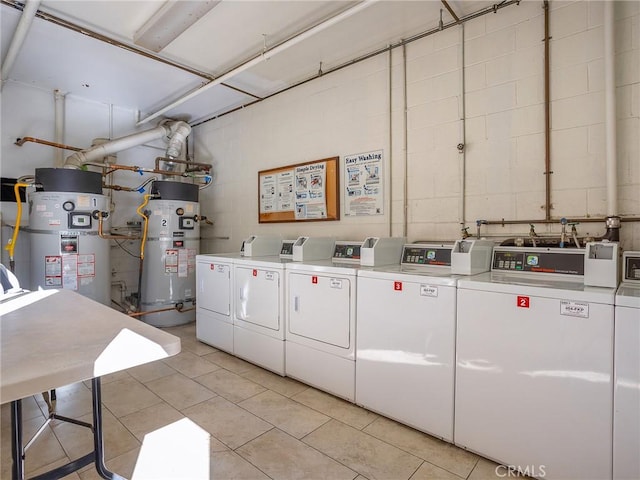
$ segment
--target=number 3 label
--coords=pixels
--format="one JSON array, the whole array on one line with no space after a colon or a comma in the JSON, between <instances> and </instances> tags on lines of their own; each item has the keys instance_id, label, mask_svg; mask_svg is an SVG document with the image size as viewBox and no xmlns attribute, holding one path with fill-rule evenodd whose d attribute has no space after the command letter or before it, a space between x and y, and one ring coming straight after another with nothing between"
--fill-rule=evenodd
<instances>
[{"instance_id":1,"label":"number 3 label","mask_svg":"<svg viewBox=\"0 0 640 480\"><path fill-rule=\"evenodd\" d=\"M517 296L517 306L520 308L529 308L530 304L529 300L530 300L528 296Z\"/></svg>"}]
</instances>

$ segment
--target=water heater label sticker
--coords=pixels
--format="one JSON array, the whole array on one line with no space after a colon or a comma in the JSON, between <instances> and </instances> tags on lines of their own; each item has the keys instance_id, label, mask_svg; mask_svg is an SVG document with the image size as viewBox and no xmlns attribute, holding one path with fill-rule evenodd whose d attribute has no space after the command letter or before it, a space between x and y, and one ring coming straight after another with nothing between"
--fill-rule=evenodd
<instances>
[{"instance_id":1,"label":"water heater label sticker","mask_svg":"<svg viewBox=\"0 0 640 480\"><path fill-rule=\"evenodd\" d=\"M195 270L196 266L196 257L197 253L196 249L191 248L189 249L185 249L187 250L187 254L188 272L192 274Z\"/></svg>"},{"instance_id":2,"label":"water heater label sticker","mask_svg":"<svg viewBox=\"0 0 640 480\"><path fill-rule=\"evenodd\" d=\"M45 211L46 211L46 204L39 204L37 205L36 206L36 211L40 212Z\"/></svg>"},{"instance_id":3,"label":"water heater label sticker","mask_svg":"<svg viewBox=\"0 0 640 480\"><path fill-rule=\"evenodd\" d=\"M165 273L178 273L178 249L167 249L165 252Z\"/></svg>"},{"instance_id":4,"label":"water heater label sticker","mask_svg":"<svg viewBox=\"0 0 640 480\"><path fill-rule=\"evenodd\" d=\"M52 287L58 287L62 285L62 256L45 256L45 286Z\"/></svg>"},{"instance_id":5,"label":"water heater label sticker","mask_svg":"<svg viewBox=\"0 0 640 480\"><path fill-rule=\"evenodd\" d=\"M192 213L194 208L193 204L186 204L185 207L185 211L188 213Z\"/></svg>"},{"instance_id":6,"label":"water heater label sticker","mask_svg":"<svg viewBox=\"0 0 640 480\"><path fill-rule=\"evenodd\" d=\"M62 285L63 289L74 290L74 291L78 289L78 255L64 255L62 263Z\"/></svg>"},{"instance_id":7,"label":"water heater label sticker","mask_svg":"<svg viewBox=\"0 0 640 480\"><path fill-rule=\"evenodd\" d=\"M340 289L342 288L342 281L343 280L331 278L333 279L330 279L330 286L331 288Z\"/></svg>"},{"instance_id":8,"label":"water heater label sticker","mask_svg":"<svg viewBox=\"0 0 640 480\"><path fill-rule=\"evenodd\" d=\"M44 211L39 215L43 218L49 218L53 217L53 214L55 214L51 211Z\"/></svg>"},{"instance_id":9,"label":"water heater label sticker","mask_svg":"<svg viewBox=\"0 0 640 480\"><path fill-rule=\"evenodd\" d=\"M60 226L61 224L61 223L60 219L51 219L48 221L48 225L51 226Z\"/></svg>"},{"instance_id":10,"label":"water heater label sticker","mask_svg":"<svg viewBox=\"0 0 640 480\"><path fill-rule=\"evenodd\" d=\"M438 287L434 286L426 285L420 285L420 296L438 297Z\"/></svg>"},{"instance_id":11,"label":"water heater label sticker","mask_svg":"<svg viewBox=\"0 0 640 480\"><path fill-rule=\"evenodd\" d=\"M589 305L588 303L569 301L560 301L560 311L561 315L571 316L585 318L589 318Z\"/></svg>"},{"instance_id":12,"label":"water heater label sticker","mask_svg":"<svg viewBox=\"0 0 640 480\"><path fill-rule=\"evenodd\" d=\"M178 277L182 278L186 278L188 275L188 253L186 249L178 249Z\"/></svg>"},{"instance_id":13,"label":"water heater label sticker","mask_svg":"<svg viewBox=\"0 0 640 480\"><path fill-rule=\"evenodd\" d=\"M83 255L78 255L78 277L95 277L95 254L87 254ZM87 284L85 282L81 284Z\"/></svg>"},{"instance_id":14,"label":"water heater label sticker","mask_svg":"<svg viewBox=\"0 0 640 480\"><path fill-rule=\"evenodd\" d=\"M77 199L76 206L81 208L84 207L90 207L90 197L86 195L79 195Z\"/></svg>"},{"instance_id":15,"label":"water heater label sticker","mask_svg":"<svg viewBox=\"0 0 640 480\"><path fill-rule=\"evenodd\" d=\"M60 254L77 254L79 251L78 245L79 237L78 235L73 235L60 233Z\"/></svg>"},{"instance_id":16,"label":"water heater label sticker","mask_svg":"<svg viewBox=\"0 0 640 480\"><path fill-rule=\"evenodd\" d=\"M271 281L273 281L275 279L275 275L274 272L266 272L265 275L265 279Z\"/></svg>"}]
</instances>

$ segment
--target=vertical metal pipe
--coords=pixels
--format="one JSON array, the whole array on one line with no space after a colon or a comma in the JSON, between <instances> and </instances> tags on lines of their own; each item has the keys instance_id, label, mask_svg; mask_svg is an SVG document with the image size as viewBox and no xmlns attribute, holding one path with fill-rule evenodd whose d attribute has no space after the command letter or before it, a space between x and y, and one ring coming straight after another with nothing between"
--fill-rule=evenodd
<instances>
[{"instance_id":1,"label":"vertical metal pipe","mask_svg":"<svg viewBox=\"0 0 640 480\"><path fill-rule=\"evenodd\" d=\"M544 13L544 84L545 106L545 189L545 220L550 220L551 216L551 183L550 179L551 171L550 144L550 88L550 59L549 16L549 1L545 0L543 5Z\"/></svg>"},{"instance_id":2,"label":"vertical metal pipe","mask_svg":"<svg viewBox=\"0 0 640 480\"><path fill-rule=\"evenodd\" d=\"M64 143L64 131L65 109L65 95L57 89L54 92L54 142L60 144ZM59 168L64 164L64 153L62 149L55 149L55 156L54 165Z\"/></svg>"},{"instance_id":3,"label":"vertical metal pipe","mask_svg":"<svg viewBox=\"0 0 640 480\"><path fill-rule=\"evenodd\" d=\"M403 90L404 100L403 98L404 106L403 104L404 114L404 123L403 127L404 133L404 169L403 192L403 236L407 238L408 228L408 130L408 108L407 91L408 87L407 74L407 67L406 44L403 43L402 50L403 48L403 77L404 83Z\"/></svg>"},{"instance_id":4,"label":"vertical metal pipe","mask_svg":"<svg viewBox=\"0 0 640 480\"><path fill-rule=\"evenodd\" d=\"M388 87L389 119L389 150L388 154L389 188L389 199L388 203L389 213L389 230L388 235L389 237L393 236L393 164L392 160L393 156L393 122L392 85L392 49L389 47L388 54Z\"/></svg>"},{"instance_id":5,"label":"vertical metal pipe","mask_svg":"<svg viewBox=\"0 0 640 480\"><path fill-rule=\"evenodd\" d=\"M617 194L617 155L616 122L616 96L615 73L615 23L614 10L616 1L604 2L604 59L605 81L605 132L606 166L607 208L607 216L614 216L618 215Z\"/></svg>"},{"instance_id":6,"label":"vertical metal pipe","mask_svg":"<svg viewBox=\"0 0 640 480\"><path fill-rule=\"evenodd\" d=\"M465 207L466 191L466 105L465 82L465 46L464 23L460 23L460 57L461 55L460 76L461 88L460 99L461 113L460 111L461 126L460 139L461 149L459 149L460 161L460 178L459 221L461 225L461 229L464 229L466 221L466 211Z\"/></svg>"},{"instance_id":7,"label":"vertical metal pipe","mask_svg":"<svg viewBox=\"0 0 640 480\"><path fill-rule=\"evenodd\" d=\"M24 452L22 444L23 439L22 422L22 400L16 400L11 402L11 440L12 458L13 462L12 471L12 479L24 479Z\"/></svg>"}]
</instances>

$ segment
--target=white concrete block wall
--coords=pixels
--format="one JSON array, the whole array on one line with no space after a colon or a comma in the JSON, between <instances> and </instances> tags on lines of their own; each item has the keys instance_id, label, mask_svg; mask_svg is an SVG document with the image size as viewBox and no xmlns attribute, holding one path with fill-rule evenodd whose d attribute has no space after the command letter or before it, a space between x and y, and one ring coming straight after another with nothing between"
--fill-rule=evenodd
<instances>
[{"instance_id":1,"label":"white concrete block wall","mask_svg":"<svg viewBox=\"0 0 640 480\"><path fill-rule=\"evenodd\" d=\"M406 215L409 239L451 239L459 236L461 206L461 156L455 148L461 137L462 97L460 28L454 27L411 43L406 48L406 79L401 48L332 73L255 105L194 128L192 140L197 161L214 163L214 185L202 193L202 210L216 225L203 231L202 251L237 251L241 239L252 233L279 232L290 238L300 234L331 235L344 239L375 235L402 234ZM464 200L466 226L474 233L476 219L535 219L544 217L544 140L543 17L542 2L531 0L465 23L465 40L466 170ZM604 123L603 3L599 1L555 1L550 1L552 216L600 216L606 213ZM258 224L257 171L294 163L379 149L385 150L385 213L379 217L344 217L338 222ZM640 216L640 1L616 2L616 79L617 83L619 214ZM53 151L43 146L12 147L15 137L30 135L50 139L53 134L53 93L8 83L2 93L2 176L16 176L53 163ZM87 146L94 137L121 136L135 131L135 111L67 98L66 143ZM161 151L139 146L119 155L120 163L148 165ZM623 247L640 249L640 225L625 223L622 230ZM116 194L116 202L129 214L114 218L117 224L136 217L131 211L138 202L125 194ZM528 232L528 225L482 227L491 236ZM601 224L586 223L578 227L580 234L600 235L603 230ZM558 226L535 225L538 233L558 232ZM140 182L119 174L117 182L132 185ZM405 158L407 162L407 199L404 198ZM407 123L405 132L404 93L407 97Z\"/></svg>"}]
</instances>

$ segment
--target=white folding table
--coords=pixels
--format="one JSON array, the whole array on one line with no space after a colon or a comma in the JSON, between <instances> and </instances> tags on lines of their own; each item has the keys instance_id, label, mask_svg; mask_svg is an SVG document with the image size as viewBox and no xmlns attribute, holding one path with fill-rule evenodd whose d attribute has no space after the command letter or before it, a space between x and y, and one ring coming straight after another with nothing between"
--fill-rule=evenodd
<instances>
[{"instance_id":1,"label":"white folding table","mask_svg":"<svg viewBox=\"0 0 640 480\"><path fill-rule=\"evenodd\" d=\"M93 462L99 475L107 480L123 478L107 470L104 462L100 376L178 354L181 347L179 338L121 313L69 290L45 290L17 295L0 302L1 349L0 354L0 404L11 402L13 480L24 479L24 464L25 450L22 437L22 399L66 385L92 379L93 425L51 413L51 417L91 428L94 436L94 451L78 459L35 478L42 480L62 477Z\"/></svg>"}]
</instances>

